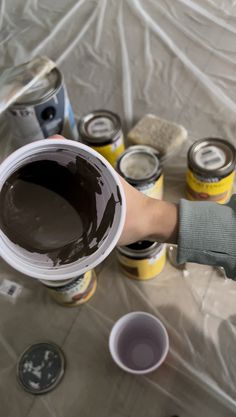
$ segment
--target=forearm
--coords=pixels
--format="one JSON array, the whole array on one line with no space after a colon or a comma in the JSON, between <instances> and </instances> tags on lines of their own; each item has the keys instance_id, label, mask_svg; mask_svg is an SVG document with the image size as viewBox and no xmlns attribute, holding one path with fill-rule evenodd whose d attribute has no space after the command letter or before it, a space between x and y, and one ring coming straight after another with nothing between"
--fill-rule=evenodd
<instances>
[{"instance_id":1,"label":"forearm","mask_svg":"<svg viewBox=\"0 0 236 417\"><path fill-rule=\"evenodd\" d=\"M178 238L179 216L179 206L176 204L160 200L151 199L148 203L149 209L149 218L147 234L147 239L162 242L172 243L176 243Z\"/></svg>"}]
</instances>

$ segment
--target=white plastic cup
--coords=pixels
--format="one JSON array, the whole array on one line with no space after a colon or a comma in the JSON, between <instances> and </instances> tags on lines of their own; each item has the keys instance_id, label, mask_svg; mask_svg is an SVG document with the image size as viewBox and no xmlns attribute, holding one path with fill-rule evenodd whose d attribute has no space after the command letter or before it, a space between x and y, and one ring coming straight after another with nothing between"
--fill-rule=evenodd
<instances>
[{"instance_id":1,"label":"white plastic cup","mask_svg":"<svg viewBox=\"0 0 236 417\"><path fill-rule=\"evenodd\" d=\"M166 329L160 320L151 314L139 311L141 312L134 312L124 315L116 322L111 331L109 339L109 348L112 358L119 367L128 372L134 374L146 374L152 372L161 366L167 355L169 348L169 338Z\"/></svg>"},{"instance_id":2,"label":"white plastic cup","mask_svg":"<svg viewBox=\"0 0 236 417\"><path fill-rule=\"evenodd\" d=\"M0 229L0 256L11 266L22 273L43 280L63 280L79 276L92 269L106 258L115 246L122 232L125 219L126 205L124 192L118 175L105 158L88 146L72 140L57 138L59 139L47 139L34 142L20 148L7 157L0 166L0 192L5 182L10 176L14 172L24 165L37 160L54 160L65 166L70 163L83 158L97 170L101 176L100 184L102 192L96 196L96 205L98 221L102 221L106 205L112 194L116 202L113 222L106 231L102 241L98 243L98 248L91 254L68 264L54 265L51 259L45 254L34 253L30 252L9 240L7 236Z\"/></svg>"}]
</instances>

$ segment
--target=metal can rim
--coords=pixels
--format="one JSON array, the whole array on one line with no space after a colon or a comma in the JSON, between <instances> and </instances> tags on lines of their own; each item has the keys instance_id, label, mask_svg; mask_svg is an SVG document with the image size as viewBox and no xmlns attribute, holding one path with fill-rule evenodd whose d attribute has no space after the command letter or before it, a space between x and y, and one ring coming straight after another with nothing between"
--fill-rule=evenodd
<instances>
[{"instance_id":1,"label":"metal can rim","mask_svg":"<svg viewBox=\"0 0 236 417\"><path fill-rule=\"evenodd\" d=\"M57 287L64 288L62 287L66 286L72 282L77 280L77 279L81 277L82 279L82 276L74 278L71 278L59 281L59 280L50 281L48 280L39 280L44 286L50 288L50 289L59 288Z\"/></svg>"},{"instance_id":2,"label":"metal can rim","mask_svg":"<svg viewBox=\"0 0 236 417\"><path fill-rule=\"evenodd\" d=\"M90 145L99 146L103 146L107 144L112 143L116 141L116 137L118 133L122 133L120 116L111 111L103 109L99 109L86 114L86 115L81 118L78 124L78 128L79 134L84 142ZM93 120L100 117L103 117L112 120L114 125L114 129L110 132L96 137L88 133L87 127Z\"/></svg>"},{"instance_id":3,"label":"metal can rim","mask_svg":"<svg viewBox=\"0 0 236 417\"><path fill-rule=\"evenodd\" d=\"M59 89L61 86L63 82L63 76L61 72L58 68L54 67L52 70L47 76L49 76L53 71L56 75L56 80L55 87L52 87L49 91L42 95L42 97L35 99L24 101L22 101L23 95L21 99L12 104L9 108L9 109L14 108L19 108L23 106L29 106L43 103L53 96ZM30 91L26 92L29 93Z\"/></svg>"},{"instance_id":4,"label":"metal can rim","mask_svg":"<svg viewBox=\"0 0 236 417\"><path fill-rule=\"evenodd\" d=\"M158 253L160 253L165 246L165 244L160 242L150 242L150 246L149 247L145 249L133 250L128 247L131 245L117 247L118 252L122 255L124 255L132 259L145 259L146 257L150 257L149 258Z\"/></svg>"},{"instance_id":5,"label":"metal can rim","mask_svg":"<svg viewBox=\"0 0 236 417\"><path fill-rule=\"evenodd\" d=\"M162 172L162 167L161 160L159 152L155 149L149 146L145 145L134 145L129 147L122 153L117 162L117 169L119 173L126 181L135 186L142 185L148 182L149 183L155 181L161 176ZM152 156L155 158L156 166L152 173L149 175L140 179L135 179L127 175L122 171L121 166L123 159L133 155L131 154L136 154L138 153L145 153Z\"/></svg>"},{"instance_id":6,"label":"metal can rim","mask_svg":"<svg viewBox=\"0 0 236 417\"><path fill-rule=\"evenodd\" d=\"M188 165L191 170L200 175L204 175L210 177L224 177L228 175L235 169L236 159L236 151L235 147L231 143L224 139L218 138L209 137L207 138L200 139L193 143L191 147L189 148L187 157L188 161ZM209 145L214 145L220 148L225 152L226 156L226 163L221 167L217 169L211 170L202 168L196 163L195 158L197 152L205 146Z\"/></svg>"},{"instance_id":7,"label":"metal can rim","mask_svg":"<svg viewBox=\"0 0 236 417\"><path fill-rule=\"evenodd\" d=\"M65 357L60 347L54 343L49 341L41 341L28 345L21 354L17 362L17 378L18 382L23 389L28 392L32 394L39 395L44 393L49 392L55 388L60 382L64 374L65 370ZM39 391L37 391L32 388L32 390L24 384L21 378L20 371L20 367L21 361L28 350L33 346L40 345L40 344L53 346L53 347L57 352L60 358L61 362L61 367L60 372L57 377L55 381L48 387Z\"/></svg>"}]
</instances>

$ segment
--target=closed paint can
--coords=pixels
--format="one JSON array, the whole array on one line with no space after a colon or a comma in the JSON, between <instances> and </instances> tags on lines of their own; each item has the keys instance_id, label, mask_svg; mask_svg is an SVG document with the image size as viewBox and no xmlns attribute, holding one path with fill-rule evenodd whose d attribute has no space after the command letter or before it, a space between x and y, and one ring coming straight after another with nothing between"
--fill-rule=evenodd
<instances>
[{"instance_id":1,"label":"closed paint can","mask_svg":"<svg viewBox=\"0 0 236 417\"><path fill-rule=\"evenodd\" d=\"M79 136L81 141L87 145L91 147L102 155L110 162L114 167L118 158L124 150L124 139L119 116L112 112L107 110L98 110L90 113L84 116L80 121L78 125Z\"/></svg>"},{"instance_id":2,"label":"closed paint can","mask_svg":"<svg viewBox=\"0 0 236 417\"><path fill-rule=\"evenodd\" d=\"M129 183L140 191L149 196L158 199L162 199L163 195L163 174L161 160L159 154L153 147L138 145L128 147L120 157L117 163L117 170L122 177Z\"/></svg>"},{"instance_id":3,"label":"closed paint can","mask_svg":"<svg viewBox=\"0 0 236 417\"><path fill-rule=\"evenodd\" d=\"M43 285L47 287L48 291L54 300L60 304L69 307L77 306L86 302L91 298L95 291L97 286L97 280L96 275L94 270L91 270L80 276L76 278L65 280L56 281L40 280Z\"/></svg>"},{"instance_id":4,"label":"closed paint can","mask_svg":"<svg viewBox=\"0 0 236 417\"><path fill-rule=\"evenodd\" d=\"M8 121L11 128L13 138L20 146L30 142L43 139L56 134L60 134L70 139L78 140L78 132L74 116L64 83L62 75L58 68L55 68L35 84L12 105L8 108L7 115Z\"/></svg>"},{"instance_id":5,"label":"closed paint can","mask_svg":"<svg viewBox=\"0 0 236 417\"><path fill-rule=\"evenodd\" d=\"M130 278L138 280L147 280L151 279L160 274L164 267L166 262L166 245L162 243L146 241L140 241L133 244L127 246L117 247L117 255L118 261L123 272Z\"/></svg>"},{"instance_id":6,"label":"closed paint can","mask_svg":"<svg viewBox=\"0 0 236 417\"><path fill-rule=\"evenodd\" d=\"M186 176L186 195L189 200L208 201L214 201L222 204L227 202L232 195L232 191L235 173L235 168L236 152L234 146L226 140L215 138L207 138L196 141L190 148L188 152L188 168Z\"/></svg>"}]
</instances>

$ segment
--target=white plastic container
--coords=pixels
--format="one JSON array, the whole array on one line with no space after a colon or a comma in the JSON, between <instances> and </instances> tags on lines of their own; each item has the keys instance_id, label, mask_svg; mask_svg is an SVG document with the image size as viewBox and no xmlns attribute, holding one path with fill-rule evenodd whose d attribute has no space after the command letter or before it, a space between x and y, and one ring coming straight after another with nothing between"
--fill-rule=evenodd
<instances>
[{"instance_id":1,"label":"white plastic container","mask_svg":"<svg viewBox=\"0 0 236 417\"><path fill-rule=\"evenodd\" d=\"M163 363L167 355L169 348L169 338L166 329L160 320L156 317L148 313L140 311L129 313L121 317L114 325L111 331L109 339L109 349L112 357L116 364L125 371L134 374L146 374L154 371Z\"/></svg>"},{"instance_id":2,"label":"white plastic container","mask_svg":"<svg viewBox=\"0 0 236 417\"><path fill-rule=\"evenodd\" d=\"M30 252L9 240L7 236L0 229L0 256L11 266L22 273L43 280L63 280L76 277L83 274L87 271L92 269L106 258L115 246L123 229L126 209L125 198L124 192L118 175L104 157L89 147L80 143L71 140L63 139L47 139L34 142L20 148L4 160L0 167L0 192L5 182L10 175L21 167L31 162L41 160L54 160L65 166L72 162L79 163L79 159L82 158L99 172L100 180L101 194L96 194L96 205L98 226L103 220L103 216L108 200L113 196L115 201L115 210L112 224L106 230L102 241L97 243L97 248L94 252L71 263L60 265L54 265L51 259L45 254L34 253ZM97 177L93 180L97 181Z\"/></svg>"}]
</instances>

